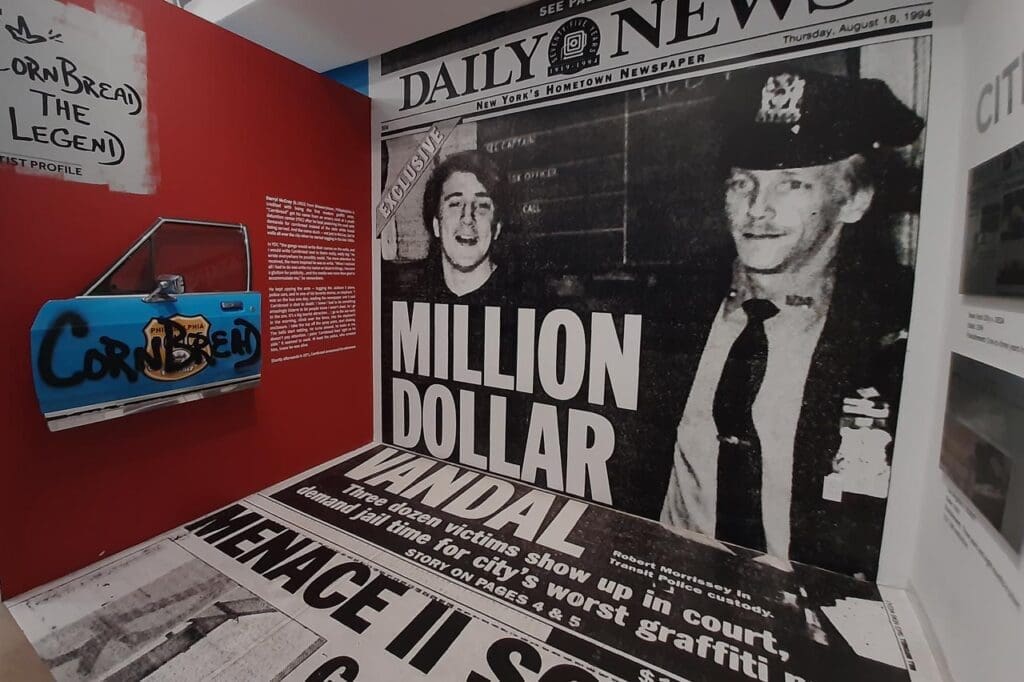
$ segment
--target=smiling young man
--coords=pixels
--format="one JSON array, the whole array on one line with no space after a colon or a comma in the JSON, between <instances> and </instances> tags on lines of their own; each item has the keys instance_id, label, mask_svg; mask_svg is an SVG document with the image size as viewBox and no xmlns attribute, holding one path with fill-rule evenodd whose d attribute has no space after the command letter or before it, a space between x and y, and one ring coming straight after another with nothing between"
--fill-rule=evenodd
<instances>
[{"instance_id":1,"label":"smiling young man","mask_svg":"<svg viewBox=\"0 0 1024 682\"><path fill-rule=\"evenodd\" d=\"M786 568L791 559L870 578L877 569L906 336L909 269L896 265L891 237L887 243L884 222L866 219L876 195L867 157L914 142L924 122L894 96L885 83L813 73L779 73L754 81L737 79L733 108L738 117L723 149L731 170L724 191L724 214L736 252L728 287L702 337L686 322L679 346L703 337L703 349L675 374L688 389L655 391L660 400L676 395L673 466L661 512L661 522L754 550L767 562Z\"/></svg>"},{"instance_id":2,"label":"smiling young man","mask_svg":"<svg viewBox=\"0 0 1024 682\"><path fill-rule=\"evenodd\" d=\"M484 152L472 150L452 154L434 169L425 187L423 206L424 224L433 237L430 283L435 300L457 299L461 302L473 302L502 294L500 265L495 260L493 250L502 230L501 200L504 184L502 176L492 159Z\"/></svg>"}]
</instances>

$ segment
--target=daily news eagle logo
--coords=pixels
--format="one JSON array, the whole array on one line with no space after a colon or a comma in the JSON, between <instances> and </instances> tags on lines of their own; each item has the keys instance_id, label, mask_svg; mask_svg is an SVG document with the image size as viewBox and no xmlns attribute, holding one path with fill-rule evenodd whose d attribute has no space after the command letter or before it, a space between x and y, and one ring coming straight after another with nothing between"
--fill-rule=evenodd
<instances>
[{"instance_id":1,"label":"daily news eagle logo","mask_svg":"<svg viewBox=\"0 0 1024 682\"><path fill-rule=\"evenodd\" d=\"M548 75L574 74L585 68L596 66L600 59L598 55L601 37L600 30L596 22L586 17L577 17L568 20L557 29L552 36L548 51L549 63Z\"/></svg>"},{"instance_id":2,"label":"daily news eagle logo","mask_svg":"<svg viewBox=\"0 0 1024 682\"><path fill-rule=\"evenodd\" d=\"M149 378L160 381L180 381L198 373L207 367L207 354L202 352L195 352L208 342L211 324L203 315L189 316L175 315L169 318L152 318L143 329L146 347L152 356L160 361L152 364L147 363L143 370L144 374Z\"/></svg>"}]
</instances>

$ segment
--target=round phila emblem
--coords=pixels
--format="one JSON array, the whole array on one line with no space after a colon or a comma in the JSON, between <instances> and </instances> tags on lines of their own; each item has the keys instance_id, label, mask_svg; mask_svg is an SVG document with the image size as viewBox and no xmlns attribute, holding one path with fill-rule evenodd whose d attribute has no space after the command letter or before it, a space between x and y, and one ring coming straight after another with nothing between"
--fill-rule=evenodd
<instances>
[{"instance_id":1,"label":"round phila emblem","mask_svg":"<svg viewBox=\"0 0 1024 682\"><path fill-rule=\"evenodd\" d=\"M575 74L583 69L595 66L599 63L600 30L595 21L586 17L575 17L562 24L553 34L548 49L549 64L548 75Z\"/></svg>"},{"instance_id":2,"label":"round phila emblem","mask_svg":"<svg viewBox=\"0 0 1024 682\"><path fill-rule=\"evenodd\" d=\"M189 378L205 369L208 365L211 323L203 315L187 316L177 314L167 318L152 318L143 329L145 339L146 361L143 371L146 376L157 381L177 381Z\"/></svg>"}]
</instances>

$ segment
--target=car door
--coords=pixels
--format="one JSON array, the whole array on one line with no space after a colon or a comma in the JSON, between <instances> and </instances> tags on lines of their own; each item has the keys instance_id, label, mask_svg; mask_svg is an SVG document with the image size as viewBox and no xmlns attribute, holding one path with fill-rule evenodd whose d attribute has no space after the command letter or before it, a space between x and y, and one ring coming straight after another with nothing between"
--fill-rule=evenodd
<instances>
[{"instance_id":1,"label":"car door","mask_svg":"<svg viewBox=\"0 0 1024 682\"><path fill-rule=\"evenodd\" d=\"M245 225L161 218L79 297L48 301L38 314L31 330L33 374L39 405L52 431L257 385L261 369L261 296L251 289L251 258Z\"/></svg>"}]
</instances>

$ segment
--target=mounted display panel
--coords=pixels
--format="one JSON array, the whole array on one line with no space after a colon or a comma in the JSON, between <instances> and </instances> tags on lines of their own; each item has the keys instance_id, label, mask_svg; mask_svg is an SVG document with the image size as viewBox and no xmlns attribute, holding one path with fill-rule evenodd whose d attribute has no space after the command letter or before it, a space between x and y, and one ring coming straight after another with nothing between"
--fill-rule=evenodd
<instances>
[{"instance_id":1,"label":"mounted display panel","mask_svg":"<svg viewBox=\"0 0 1024 682\"><path fill-rule=\"evenodd\" d=\"M252 278L248 235L245 225L161 218L79 297L46 302L32 326L32 360L37 399L51 431L60 430L256 386L261 378L261 296L251 288Z\"/></svg>"},{"instance_id":2,"label":"mounted display panel","mask_svg":"<svg viewBox=\"0 0 1024 682\"><path fill-rule=\"evenodd\" d=\"M952 353L948 395L940 461L943 472L960 494L959 504L968 503L973 510L972 518L983 523L1001 539L1015 561L1019 561L1024 545L1024 455L1022 451L1024 423L1024 380L1020 377L962 355Z\"/></svg>"},{"instance_id":3,"label":"mounted display panel","mask_svg":"<svg viewBox=\"0 0 1024 682\"><path fill-rule=\"evenodd\" d=\"M1024 161L1024 142L972 168L969 175L969 196L966 228L964 234L961 293L967 295L1010 297L1024 297Z\"/></svg>"}]
</instances>

